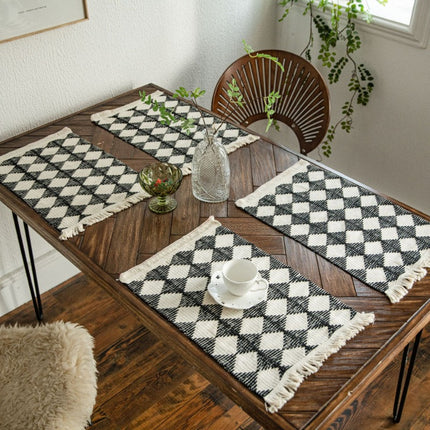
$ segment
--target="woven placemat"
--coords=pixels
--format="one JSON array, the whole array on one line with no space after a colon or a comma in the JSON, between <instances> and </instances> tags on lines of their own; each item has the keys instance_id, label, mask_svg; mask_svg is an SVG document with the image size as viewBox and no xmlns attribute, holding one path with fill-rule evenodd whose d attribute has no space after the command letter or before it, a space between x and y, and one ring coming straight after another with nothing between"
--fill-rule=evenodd
<instances>
[{"instance_id":1,"label":"woven placemat","mask_svg":"<svg viewBox=\"0 0 430 430\"><path fill-rule=\"evenodd\" d=\"M166 107L170 109L179 117L197 120L189 136L183 131L178 123L174 123L169 126L160 123L160 112L153 110L150 106L139 100L113 110L109 110L91 115L91 120L121 139L153 156L159 161L171 163L181 168L184 175L190 174L192 170L192 157L194 153L195 146L203 139L205 126L209 127L220 122L219 119L207 113L202 118L198 110L191 105L170 96L160 91L156 91L151 96L160 103L165 103ZM258 136L251 135L227 122L219 128L218 135L227 152L230 153L243 146L258 140Z\"/></svg>"},{"instance_id":2,"label":"woven placemat","mask_svg":"<svg viewBox=\"0 0 430 430\"><path fill-rule=\"evenodd\" d=\"M270 412L276 412L291 398L305 377L317 371L324 361L367 325L373 322L374 314L358 313L308 280L300 274L277 260L230 230L211 217L197 228L139 265L121 274L120 279L139 297L173 324L250 390L263 398ZM262 277L269 282L266 300L248 309L231 309L216 303L207 290L211 275L222 268L223 264L233 259L249 259L255 263Z\"/></svg>"},{"instance_id":3,"label":"woven placemat","mask_svg":"<svg viewBox=\"0 0 430 430\"><path fill-rule=\"evenodd\" d=\"M430 267L430 223L416 215L382 197L371 192L333 173L301 160L249 195L236 201L236 205L267 224L293 238L371 287L386 294L393 303L399 301L416 282L427 274L425 267Z\"/></svg>"},{"instance_id":4,"label":"woven placemat","mask_svg":"<svg viewBox=\"0 0 430 430\"><path fill-rule=\"evenodd\" d=\"M75 235L84 230L85 226L98 222L150 196L142 190L137 179L137 173L119 160L83 139L67 127L58 132L0 157L0 182L18 196L38 213L52 226L61 232L60 239L64 240Z\"/></svg>"}]
</instances>

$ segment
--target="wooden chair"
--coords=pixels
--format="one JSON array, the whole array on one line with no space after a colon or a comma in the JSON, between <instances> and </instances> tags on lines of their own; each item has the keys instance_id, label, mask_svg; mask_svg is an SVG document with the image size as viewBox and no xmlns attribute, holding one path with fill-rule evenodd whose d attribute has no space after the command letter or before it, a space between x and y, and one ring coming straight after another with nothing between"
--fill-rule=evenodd
<instances>
[{"instance_id":1,"label":"wooden chair","mask_svg":"<svg viewBox=\"0 0 430 430\"><path fill-rule=\"evenodd\" d=\"M280 50L262 50L255 53L265 53L277 58L284 68L284 72L272 61L265 58L257 58L245 55L231 64L223 74L216 85L212 100L212 110L223 117L228 113L231 121L246 127L258 120L266 118L264 99L274 90L279 91L282 97L276 101L274 119L287 125L294 131L299 141L301 154L306 154L313 150L321 143L328 129L330 105L327 85L320 74L313 65L301 57L292 53ZM234 77L243 96L244 104L242 108L229 104L229 98L227 94L228 84Z\"/></svg>"}]
</instances>

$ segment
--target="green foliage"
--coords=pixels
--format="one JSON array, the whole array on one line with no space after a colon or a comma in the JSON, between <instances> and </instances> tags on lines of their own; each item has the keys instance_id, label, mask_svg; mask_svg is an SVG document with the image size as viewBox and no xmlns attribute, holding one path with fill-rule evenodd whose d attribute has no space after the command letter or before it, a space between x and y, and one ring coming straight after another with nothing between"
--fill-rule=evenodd
<instances>
[{"instance_id":1,"label":"green foliage","mask_svg":"<svg viewBox=\"0 0 430 430\"><path fill-rule=\"evenodd\" d=\"M190 134L195 124L194 118L185 118L178 115L173 111L167 108L164 103L160 103L156 100L152 98L150 94L146 94L145 91L140 91L139 94L143 102L151 106L154 111L160 111L160 122L165 125L169 126L173 123L179 126L186 134ZM188 99L199 110L203 123L205 118L203 113L196 100L207 92L199 88L190 91L181 86L177 89L172 97ZM235 80L233 79L231 83L228 84L229 88L228 93L230 99L229 103L239 106L243 106L243 97ZM216 133L227 118L225 116L215 130Z\"/></svg>"},{"instance_id":2,"label":"green foliage","mask_svg":"<svg viewBox=\"0 0 430 430\"><path fill-rule=\"evenodd\" d=\"M342 72L345 66L348 62L348 58L346 57L341 57L333 66L330 71L328 77L330 84L336 83L339 79Z\"/></svg>"},{"instance_id":3,"label":"green foliage","mask_svg":"<svg viewBox=\"0 0 430 430\"><path fill-rule=\"evenodd\" d=\"M238 87L235 79L232 79L232 82L227 84L229 88L227 91L228 97L229 95L229 100L230 102L235 104L240 107L243 107L243 96L240 91L239 87Z\"/></svg>"},{"instance_id":4,"label":"green foliage","mask_svg":"<svg viewBox=\"0 0 430 430\"><path fill-rule=\"evenodd\" d=\"M160 122L165 125L170 125L174 123L179 126L185 133L190 134L192 129L195 125L194 119L183 118L167 108L164 103L160 103L144 91L140 91L139 94L143 102L152 106L153 111L160 111ZM228 83L228 88L227 92L229 99L227 106L225 110L226 114L214 131L216 133L222 125L234 111L234 106L243 107L244 105L243 96L235 79ZM197 102L198 98L204 95L206 91L199 88L190 91L181 86L174 92L173 97L187 99L197 108L204 123L205 117ZM276 122L272 117L275 113L274 107L276 100L281 97L279 92L272 91L264 100L265 110L268 121L266 131L273 125L278 131L279 128ZM254 54L254 49L243 40L242 42L245 50L251 57L265 58L273 62L284 71L284 68L277 58L265 53L258 53ZM208 128L205 123L205 130L208 134ZM232 109L229 108L233 105Z\"/></svg>"},{"instance_id":5,"label":"green foliage","mask_svg":"<svg viewBox=\"0 0 430 430\"><path fill-rule=\"evenodd\" d=\"M268 96L264 97L264 101L265 111L267 118L266 133L272 125L279 131L279 126L273 116L276 112L275 111L275 105L277 100L281 98L279 91L271 91ZM272 56L266 53L254 53L254 49L243 40L242 42L245 50L251 58L264 58L268 59L273 62L284 72L284 67L279 61L277 57Z\"/></svg>"},{"instance_id":6,"label":"green foliage","mask_svg":"<svg viewBox=\"0 0 430 430\"><path fill-rule=\"evenodd\" d=\"M282 64L279 62L278 58L270 55L266 53L254 53L254 49L248 44L247 44L245 40L242 40L242 41L244 48L248 55L252 58L264 58L268 59L273 62L284 72L284 68Z\"/></svg>"},{"instance_id":7,"label":"green foliage","mask_svg":"<svg viewBox=\"0 0 430 430\"><path fill-rule=\"evenodd\" d=\"M155 111L160 111L161 118L162 118L161 122L165 125L168 124L169 126L171 122L175 120L175 118L171 111L166 108L164 104L160 103L156 100L152 98L150 94L146 95L145 91L140 91L139 94L143 102L149 105L152 105L152 109Z\"/></svg>"},{"instance_id":8,"label":"green foliage","mask_svg":"<svg viewBox=\"0 0 430 430\"><path fill-rule=\"evenodd\" d=\"M348 133L352 130L352 117L355 105L367 105L374 86L372 74L364 64L358 65L353 56L361 46L361 40L354 21L359 20L371 21L371 16L364 5L365 0L348 0L345 6L341 6L337 1L329 0L302 0L306 3L303 15L310 15L309 36L307 44L301 53L308 61L312 60L312 50L314 39L313 25L316 29L321 42L318 57L323 66L329 68L328 77L330 84L338 83L348 64L350 68L350 76L347 86L349 93L349 97L342 107L342 115L340 119L329 127L325 140L322 145L323 154L329 158L331 151L331 145L338 127ZM282 0L278 3L284 7L284 12L279 21L283 21L287 18L292 7L296 5L299 0ZM330 19L328 20L323 16L315 14L315 8L323 12L330 10ZM343 55L338 54L338 45L343 45ZM384 6L389 0L377 0Z\"/></svg>"},{"instance_id":9,"label":"green foliage","mask_svg":"<svg viewBox=\"0 0 430 430\"><path fill-rule=\"evenodd\" d=\"M279 127L273 117L275 113L275 111L274 107L276 102L281 96L278 91L272 91L268 96L264 98L265 112L267 116L267 120L266 133L273 124L278 131Z\"/></svg>"}]
</instances>

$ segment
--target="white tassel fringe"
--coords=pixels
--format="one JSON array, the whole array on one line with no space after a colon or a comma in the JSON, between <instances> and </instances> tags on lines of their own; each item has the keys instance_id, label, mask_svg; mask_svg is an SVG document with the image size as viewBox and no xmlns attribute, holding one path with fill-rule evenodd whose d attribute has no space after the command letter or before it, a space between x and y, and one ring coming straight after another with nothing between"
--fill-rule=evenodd
<instances>
[{"instance_id":1,"label":"white tassel fringe","mask_svg":"<svg viewBox=\"0 0 430 430\"><path fill-rule=\"evenodd\" d=\"M264 399L266 403L266 409L273 414L283 407L287 401L291 399L304 379L318 370L326 359L345 345L347 341L354 337L368 325L373 323L375 318L373 313L358 313L348 324L342 327L326 342L318 347L300 362L289 369L283 376L277 387L274 388Z\"/></svg>"},{"instance_id":2,"label":"white tassel fringe","mask_svg":"<svg viewBox=\"0 0 430 430\"><path fill-rule=\"evenodd\" d=\"M141 192L143 193L137 193L130 196L126 199L121 202L115 204L107 207L101 211L97 213L84 218L78 223L72 226L66 228L62 230L59 239L64 240L73 237L77 235L85 230L85 226L91 225L108 218L114 214L122 211L141 201L151 196L147 193Z\"/></svg>"},{"instance_id":3,"label":"white tassel fringe","mask_svg":"<svg viewBox=\"0 0 430 430\"><path fill-rule=\"evenodd\" d=\"M395 281L389 283L389 288L384 292L389 298L392 303L396 303L400 301L408 292L412 287L415 282L420 280L426 276L427 272L426 267L430 267L430 249L421 251L421 257L415 264L405 267L404 273Z\"/></svg>"},{"instance_id":4,"label":"white tassel fringe","mask_svg":"<svg viewBox=\"0 0 430 430\"><path fill-rule=\"evenodd\" d=\"M207 220L189 233L161 250L140 264L120 274L119 280L124 283L128 284L134 281L141 280L145 278L147 272L160 263L165 263L171 259L176 252L192 249L196 240L205 235L213 233L217 227L221 225L220 221L215 220L214 216L210 216Z\"/></svg>"}]
</instances>

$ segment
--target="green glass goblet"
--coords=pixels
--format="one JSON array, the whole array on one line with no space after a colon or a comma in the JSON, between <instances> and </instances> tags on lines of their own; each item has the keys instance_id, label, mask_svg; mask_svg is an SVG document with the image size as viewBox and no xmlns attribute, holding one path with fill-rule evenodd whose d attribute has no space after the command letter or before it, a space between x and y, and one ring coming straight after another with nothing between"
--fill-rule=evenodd
<instances>
[{"instance_id":1,"label":"green glass goblet","mask_svg":"<svg viewBox=\"0 0 430 430\"><path fill-rule=\"evenodd\" d=\"M160 214L167 213L174 210L176 208L177 204L176 200L171 196L178 188L181 183L183 175L181 169L169 163L163 162L157 162L145 167L140 171L138 176L141 187L147 192L154 197L150 200L148 206L151 211Z\"/></svg>"}]
</instances>

